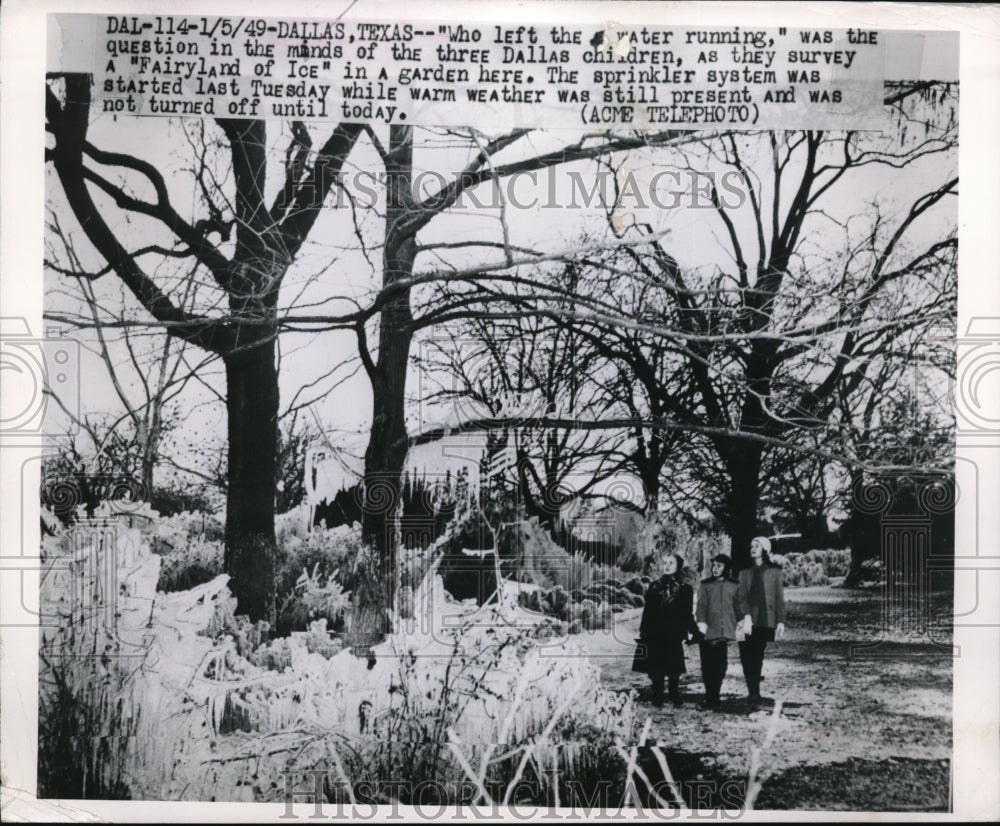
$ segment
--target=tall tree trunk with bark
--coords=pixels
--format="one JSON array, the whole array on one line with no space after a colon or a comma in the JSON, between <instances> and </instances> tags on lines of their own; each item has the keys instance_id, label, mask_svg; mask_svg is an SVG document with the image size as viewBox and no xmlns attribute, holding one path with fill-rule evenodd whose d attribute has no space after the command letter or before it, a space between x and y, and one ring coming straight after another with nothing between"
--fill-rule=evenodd
<instances>
[{"instance_id":1,"label":"tall tree trunk with bark","mask_svg":"<svg viewBox=\"0 0 1000 826\"><path fill-rule=\"evenodd\" d=\"M727 462L727 470L730 481L730 489L728 495L729 532L731 539L731 556L736 569L747 568L751 564L750 544L757 531L757 517L760 498L760 475L762 456L762 451L759 446L751 445L732 450L731 457Z\"/></svg>"},{"instance_id":2,"label":"tall tree trunk with bark","mask_svg":"<svg viewBox=\"0 0 1000 826\"><path fill-rule=\"evenodd\" d=\"M274 621L275 601L274 578L277 549L274 525L277 457L278 378L274 337L259 344L224 356L227 380L228 448L228 478L224 567L231 577L230 587L239 600L239 609L253 620Z\"/></svg>"},{"instance_id":3,"label":"tall tree trunk with bark","mask_svg":"<svg viewBox=\"0 0 1000 826\"><path fill-rule=\"evenodd\" d=\"M405 219L412 210L412 165L413 133L411 127L392 127L390 134L391 163L387 163L388 196L383 264L383 285L387 297L380 316L377 362L373 362L362 339L360 348L373 388L373 418L365 459L364 504L362 520L362 538L364 550L357 563L349 642L358 656L370 656L370 648L391 631L391 616L401 577L406 580L406 572L399 571L399 514L402 474L408 449L408 437L405 419L406 376L413 336L410 288L404 287L394 290L393 286L413 275L416 253L415 230Z\"/></svg>"},{"instance_id":4,"label":"tall tree trunk with bark","mask_svg":"<svg viewBox=\"0 0 1000 826\"><path fill-rule=\"evenodd\" d=\"M864 474L860 468L854 467L850 473L850 498L848 507L847 536L851 552L850 567L844 583L845 587L856 587L861 584L864 562L873 558L871 547L877 543L871 543L871 527L876 521L870 513L865 513L859 506L859 498L863 496Z\"/></svg>"}]
</instances>

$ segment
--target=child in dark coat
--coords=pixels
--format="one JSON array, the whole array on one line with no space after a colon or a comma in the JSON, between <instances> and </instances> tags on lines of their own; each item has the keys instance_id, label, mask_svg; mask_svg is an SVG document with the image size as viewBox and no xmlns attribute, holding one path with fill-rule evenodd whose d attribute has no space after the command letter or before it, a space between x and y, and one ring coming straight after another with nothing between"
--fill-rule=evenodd
<instances>
[{"instance_id":1,"label":"child in dark coat","mask_svg":"<svg viewBox=\"0 0 1000 826\"><path fill-rule=\"evenodd\" d=\"M650 584L647 590L640 628L639 645L632 668L647 674L651 679L654 705L662 705L665 679L669 682L669 698L676 707L683 704L679 683L680 675L686 672L684 646L689 632L695 631L693 615L693 589L683 578L684 559L675 554L664 556L662 576Z\"/></svg>"},{"instance_id":2,"label":"child in dark coat","mask_svg":"<svg viewBox=\"0 0 1000 826\"><path fill-rule=\"evenodd\" d=\"M728 668L728 643L737 637L737 623L747 612L747 604L738 583L731 578L731 558L724 554L718 554L712 559L711 576L703 580L699 586L696 618L698 630L705 636L700 645L700 655L703 678L706 690L706 708L719 708L721 687Z\"/></svg>"}]
</instances>

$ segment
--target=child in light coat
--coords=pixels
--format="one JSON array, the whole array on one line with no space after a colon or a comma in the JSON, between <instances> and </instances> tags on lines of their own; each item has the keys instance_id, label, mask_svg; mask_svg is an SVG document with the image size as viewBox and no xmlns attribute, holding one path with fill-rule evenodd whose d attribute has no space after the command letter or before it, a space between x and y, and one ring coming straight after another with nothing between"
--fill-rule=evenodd
<instances>
[{"instance_id":1,"label":"child in light coat","mask_svg":"<svg viewBox=\"0 0 1000 826\"><path fill-rule=\"evenodd\" d=\"M748 611L748 607L738 583L731 578L731 558L725 554L718 554L712 559L711 576L703 580L699 586L696 614L698 629L705 636L699 645L702 671L706 692L705 708L719 708L721 687L728 668L728 643L737 638L738 624Z\"/></svg>"}]
</instances>

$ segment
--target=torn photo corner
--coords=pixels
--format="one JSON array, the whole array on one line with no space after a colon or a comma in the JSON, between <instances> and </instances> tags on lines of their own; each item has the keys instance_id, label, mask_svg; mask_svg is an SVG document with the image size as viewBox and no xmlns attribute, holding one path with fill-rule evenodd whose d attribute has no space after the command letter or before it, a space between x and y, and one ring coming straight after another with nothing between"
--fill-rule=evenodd
<instances>
[{"instance_id":1,"label":"torn photo corner","mask_svg":"<svg viewBox=\"0 0 1000 826\"><path fill-rule=\"evenodd\" d=\"M342 4L92 3L73 8L17 1L3 6L0 470L5 491L0 522L0 759L5 817L104 821L290 819L632 819L910 816L944 821L993 819L1000 813L997 684L1000 570L994 502L1000 486L1000 296L996 293L997 33L1000 14L982 7L635 3Z\"/></svg>"}]
</instances>

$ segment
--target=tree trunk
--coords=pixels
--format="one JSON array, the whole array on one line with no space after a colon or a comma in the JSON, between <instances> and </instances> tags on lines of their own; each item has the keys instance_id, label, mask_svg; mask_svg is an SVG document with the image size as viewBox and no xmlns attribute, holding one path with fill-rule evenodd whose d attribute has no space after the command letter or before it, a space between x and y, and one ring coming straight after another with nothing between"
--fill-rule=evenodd
<instances>
[{"instance_id":1,"label":"tree trunk","mask_svg":"<svg viewBox=\"0 0 1000 826\"><path fill-rule=\"evenodd\" d=\"M158 457L158 441L148 436L142 447L142 453L140 465L140 497L143 501L151 502L154 494L153 487L154 468Z\"/></svg>"},{"instance_id":2,"label":"tree trunk","mask_svg":"<svg viewBox=\"0 0 1000 826\"><path fill-rule=\"evenodd\" d=\"M399 582L412 586L406 573L399 570L399 516L403 470L408 450L408 437L405 419L405 397L406 377L413 334L409 288L393 294L383 307L380 317L377 364L369 366L373 392L373 419L365 460L365 486L362 522L362 542L365 550L359 557L355 571L349 641L355 655L372 658L371 647L382 640L391 630L391 614ZM390 134L390 151L394 161L387 166L388 191L383 269L383 288L412 276L416 255L414 232L407 228L405 219L412 204L412 128L392 127Z\"/></svg>"},{"instance_id":3,"label":"tree trunk","mask_svg":"<svg viewBox=\"0 0 1000 826\"><path fill-rule=\"evenodd\" d=\"M844 582L844 587L857 587L861 582L864 562L872 557L870 550L870 543L866 542L866 527L865 522L872 522L871 516L863 512L858 506L857 498L861 493L864 481L864 474L859 468L852 468L850 474L850 489L851 494L846 532L851 554L849 570Z\"/></svg>"},{"instance_id":4,"label":"tree trunk","mask_svg":"<svg viewBox=\"0 0 1000 826\"><path fill-rule=\"evenodd\" d=\"M147 502L151 501L153 496L154 476L154 469L158 462L163 423L162 415L163 411L163 399L158 396L151 402L149 411L142 419L144 433L141 442L141 458L140 462L142 495Z\"/></svg>"},{"instance_id":5,"label":"tree trunk","mask_svg":"<svg viewBox=\"0 0 1000 826\"><path fill-rule=\"evenodd\" d=\"M395 311L387 307L383 312L378 376L373 383L373 421L365 457L365 483L362 522L362 541L365 549L356 566L350 642L358 656L366 655L371 646L381 641L390 630L390 618L398 577L399 510L401 499L402 473L407 453L407 435L404 416L405 382L411 336L407 328L393 332L394 323L386 324L386 317Z\"/></svg>"},{"instance_id":6,"label":"tree trunk","mask_svg":"<svg viewBox=\"0 0 1000 826\"><path fill-rule=\"evenodd\" d=\"M238 610L254 621L266 620L273 625L275 618L275 597L274 588L276 549L274 525L277 452L278 376L276 365L275 338L226 355L228 430L228 482L226 528L225 570L230 576L230 588L238 603Z\"/></svg>"},{"instance_id":7,"label":"tree trunk","mask_svg":"<svg viewBox=\"0 0 1000 826\"><path fill-rule=\"evenodd\" d=\"M727 463L731 485L728 499L729 521L729 531L731 539L731 552L734 568L738 570L747 567L751 564L750 549L751 540L757 535L757 514L760 496L761 449L754 447L734 451L734 458Z\"/></svg>"}]
</instances>

